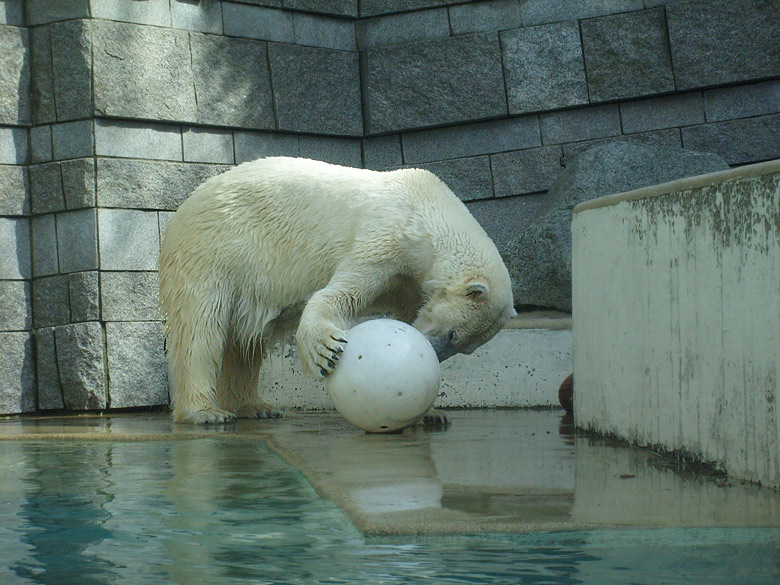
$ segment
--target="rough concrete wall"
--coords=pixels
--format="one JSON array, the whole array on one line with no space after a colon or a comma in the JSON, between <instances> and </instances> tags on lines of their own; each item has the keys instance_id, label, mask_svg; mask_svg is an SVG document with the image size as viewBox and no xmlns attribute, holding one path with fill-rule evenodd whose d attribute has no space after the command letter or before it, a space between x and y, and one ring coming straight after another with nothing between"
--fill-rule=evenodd
<instances>
[{"instance_id":1,"label":"rough concrete wall","mask_svg":"<svg viewBox=\"0 0 780 585\"><path fill-rule=\"evenodd\" d=\"M665 187L647 189L576 207L573 224L574 258L574 324L575 416L578 427L618 436L633 442L688 453L721 466L732 476L780 487L780 266L780 160L714 174L697 182L682 180Z\"/></svg>"},{"instance_id":2,"label":"rough concrete wall","mask_svg":"<svg viewBox=\"0 0 780 585\"><path fill-rule=\"evenodd\" d=\"M8 85L0 94L13 98L0 104L0 127L8 173L18 186L29 168L30 211L2 218L9 249L33 252L28 275L2 276L19 298L32 298L32 327L37 342L38 408L153 405L167 400L155 297L156 255L166 220L195 184L228 166L266 155L305 156L353 166L388 169L408 165L428 167L452 185L504 251L525 225L564 163L590 144L616 138L713 150L735 165L780 156L780 63L776 42L780 20L777 0L694 2L570 0L392 0L202 0L72 0L2 0L0 18L27 43L30 86L18 85L19 116L14 118L14 90Z\"/></svg>"}]
</instances>

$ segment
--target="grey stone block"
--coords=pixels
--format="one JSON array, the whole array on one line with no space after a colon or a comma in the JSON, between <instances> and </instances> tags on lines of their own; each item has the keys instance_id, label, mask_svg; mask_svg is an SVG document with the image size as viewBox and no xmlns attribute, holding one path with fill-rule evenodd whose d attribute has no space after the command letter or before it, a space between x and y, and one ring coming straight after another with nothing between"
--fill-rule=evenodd
<instances>
[{"instance_id":1,"label":"grey stone block","mask_svg":"<svg viewBox=\"0 0 780 585\"><path fill-rule=\"evenodd\" d=\"M736 87L720 88L704 92L704 107L707 121L711 122L776 113L780 112L780 79Z\"/></svg>"},{"instance_id":2,"label":"grey stone block","mask_svg":"<svg viewBox=\"0 0 780 585\"><path fill-rule=\"evenodd\" d=\"M528 26L561 21L588 18L610 14L639 10L643 8L643 0L530 0L521 4L521 13L524 25Z\"/></svg>"},{"instance_id":3,"label":"grey stone block","mask_svg":"<svg viewBox=\"0 0 780 585\"><path fill-rule=\"evenodd\" d=\"M59 163L48 163L39 165L33 165L29 167L30 185L31 207L34 214L57 212L65 210L65 202L63 194L61 168Z\"/></svg>"},{"instance_id":4,"label":"grey stone block","mask_svg":"<svg viewBox=\"0 0 780 585\"><path fill-rule=\"evenodd\" d=\"M100 319L100 291L98 271L86 271L74 273L68 275L68 284L71 318L71 322L96 321Z\"/></svg>"},{"instance_id":5,"label":"grey stone block","mask_svg":"<svg viewBox=\"0 0 780 585\"><path fill-rule=\"evenodd\" d=\"M610 105L596 106L545 114L540 117L542 140L543 144L552 144L579 141L618 135L621 133L619 109L617 104Z\"/></svg>"},{"instance_id":6,"label":"grey stone block","mask_svg":"<svg viewBox=\"0 0 780 585\"><path fill-rule=\"evenodd\" d=\"M0 164L26 164L28 153L28 131L24 128L0 128Z\"/></svg>"},{"instance_id":7,"label":"grey stone block","mask_svg":"<svg viewBox=\"0 0 780 585\"><path fill-rule=\"evenodd\" d=\"M714 152L720 155L732 165L751 163L780 158L780 115L773 115L727 121L682 128L682 139L686 148Z\"/></svg>"},{"instance_id":8,"label":"grey stone block","mask_svg":"<svg viewBox=\"0 0 780 585\"><path fill-rule=\"evenodd\" d=\"M55 331L53 327L37 329L34 333L35 337L38 407L41 410L54 410L63 409L64 405L57 363L55 340Z\"/></svg>"},{"instance_id":9,"label":"grey stone block","mask_svg":"<svg viewBox=\"0 0 780 585\"><path fill-rule=\"evenodd\" d=\"M72 210L94 207L96 203L95 182L96 182L95 163L94 158L83 158L65 161L61 163L62 182L66 208Z\"/></svg>"},{"instance_id":10,"label":"grey stone block","mask_svg":"<svg viewBox=\"0 0 780 585\"><path fill-rule=\"evenodd\" d=\"M356 41L355 22L348 20L338 19L299 12L294 12L293 17L295 44L347 51L357 51Z\"/></svg>"},{"instance_id":11,"label":"grey stone block","mask_svg":"<svg viewBox=\"0 0 780 585\"><path fill-rule=\"evenodd\" d=\"M372 50L363 53L364 64L365 114L368 134L373 134L502 116L507 113L498 34L484 33L389 48Z\"/></svg>"},{"instance_id":12,"label":"grey stone block","mask_svg":"<svg viewBox=\"0 0 780 585\"><path fill-rule=\"evenodd\" d=\"M582 39L590 98L594 102L650 95L675 90L675 85L670 52L667 43L667 34L663 8L646 11L608 16L587 20L581 23Z\"/></svg>"},{"instance_id":13,"label":"grey stone block","mask_svg":"<svg viewBox=\"0 0 780 585\"><path fill-rule=\"evenodd\" d=\"M82 120L52 125L52 134L53 154L54 160L60 160L78 158L92 156L94 153L94 129L92 120Z\"/></svg>"},{"instance_id":14,"label":"grey stone block","mask_svg":"<svg viewBox=\"0 0 780 585\"><path fill-rule=\"evenodd\" d=\"M509 109L510 114L556 109L588 103L588 88L586 83L579 28L576 22L560 23L509 31L500 34Z\"/></svg>"},{"instance_id":15,"label":"grey stone block","mask_svg":"<svg viewBox=\"0 0 780 585\"><path fill-rule=\"evenodd\" d=\"M416 166L429 170L446 183L451 190L463 201L489 198L493 196L493 189L491 176L489 156L479 156L422 164Z\"/></svg>"},{"instance_id":16,"label":"grey stone block","mask_svg":"<svg viewBox=\"0 0 780 585\"><path fill-rule=\"evenodd\" d=\"M73 19L86 18L90 18L89 4L89 0L25 0L26 22L28 26L32 26Z\"/></svg>"},{"instance_id":17,"label":"grey stone block","mask_svg":"<svg viewBox=\"0 0 780 585\"><path fill-rule=\"evenodd\" d=\"M610 144L617 142L658 147L662 147L672 149L678 149L682 148L682 140L679 128L674 128L647 132L630 134L564 144L563 145L564 162L567 166L578 154L596 146Z\"/></svg>"},{"instance_id":18,"label":"grey stone block","mask_svg":"<svg viewBox=\"0 0 780 585\"><path fill-rule=\"evenodd\" d=\"M106 116L193 122L197 121L196 101L188 32L178 30L105 21L96 21L94 28L94 77L95 113Z\"/></svg>"},{"instance_id":19,"label":"grey stone block","mask_svg":"<svg viewBox=\"0 0 780 585\"><path fill-rule=\"evenodd\" d=\"M360 97L360 81L358 55L354 53L290 45L272 44L269 49L274 94L279 128L290 131L351 136L362 136L363 130Z\"/></svg>"},{"instance_id":20,"label":"grey stone block","mask_svg":"<svg viewBox=\"0 0 780 585\"><path fill-rule=\"evenodd\" d=\"M412 133L402 135L402 140L405 164L413 164L455 158L459 158L532 147L541 145L538 117L534 116L524 116L492 122L479 123Z\"/></svg>"},{"instance_id":21,"label":"grey stone block","mask_svg":"<svg viewBox=\"0 0 780 585\"><path fill-rule=\"evenodd\" d=\"M496 197L503 197L515 195L523 195L547 191L563 169L561 165L562 151L561 146L546 146L544 147L495 154L490 156L494 188Z\"/></svg>"},{"instance_id":22,"label":"grey stone block","mask_svg":"<svg viewBox=\"0 0 780 585\"><path fill-rule=\"evenodd\" d=\"M623 132L627 134L667 128L700 124L704 122L704 110L700 93L690 93L678 95L667 96L627 102L620 105L621 117Z\"/></svg>"},{"instance_id":23,"label":"grey stone block","mask_svg":"<svg viewBox=\"0 0 780 585\"><path fill-rule=\"evenodd\" d=\"M34 216L31 221L32 237L32 268L34 277L48 276L59 273L55 215L53 214Z\"/></svg>"},{"instance_id":24,"label":"grey stone block","mask_svg":"<svg viewBox=\"0 0 780 585\"><path fill-rule=\"evenodd\" d=\"M54 326L70 323L70 311L68 281L67 275L55 275L46 277L33 279L32 284L33 314L33 322L35 328Z\"/></svg>"},{"instance_id":25,"label":"grey stone block","mask_svg":"<svg viewBox=\"0 0 780 585\"><path fill-rule=\"evenodd\" d=\"M235 126L245 128L271 129L275 126L266 44L252 40L238 39L191 33L192 68L197 100L197 121L204 124Z\"/></svg>"},{"instance_id":26,"label":"grey stone block","mask_svg":"<svg viewBox=\"0 0 780 585\"><path fill-rule=\"evenodd\" d=\"M268 156L299 156L299 140L297 135L287 134L279 134L263 132L249 132L235 131L234 136L236 163L248 161Z\"/></svg>"},{"instance_id":27,"label":"grey stone block","mask_svg":"<svg viewBox=\"0 0 780 585\"><path fill-rule=\"evenodd\" d=\"M386 136L370 137L363 140L363 159L365 168L376 170L391 168L399 168L403 163L400 135L388 135Z\"/></svg>"},{"instance_id":28,"label":"grey stone block","mask_svg":"<svg viewBox=\"0 0 780 585\"><path fill-rule=\"evenodd\" d=\"M70 410L88 410L103 409L107 407L105 342L103 329L99 322L87 322L60 326L55 329L55 338L57 362L65 407Z\"/></svg>"},{"instance_id":29,"label":"grey stone block","mask_svg":"<svg viewBox=\"0 0 780 585\"><path fill-rule=\"evenodd\" d=\"M357 46L361 51L373 48L446 38L450 36L450 27L447 8L442 8L417 12L409 12L392 15L358 20L355 24L357 41Z\"/></svg>"},{"instance_id":30,"label":"grey stone block","mask_svg":"<svg viewBox=\"0 0 780 585\"><path fill-rule=\"evenodd\" d=\"M140 270L156 270L160 253L159 238L159 226L156 212L120 209L98 209L100 265L101 270L135 271Z\"/></svg>"},{"instance_id":31,"label":"grey stone block","mask_svg":"<svg viewBox=\"0 0 780 585\"><path fill-rule=\"evenodd\" d=\"M172 0L170 4L172 24L173 28L178 28L208 33L222 34L223 30L222 15L222 6L221 2L194 2L191 0Z\"/></svg>"},{"instance_id":32,"label":"grey stone block","mask_svg":"<svg viewBox=\"0 0 780 585\"><path fill-rule=\"evenodd\" d=\"M229 130L224 131L198 128L189 128L182 131L183 148L183 157L185 161L190 162L231 164L235 163L233 136L233 132Z\"/></svg>"},{"instance_id":33,"label":"grey stone block","mask_svg":"<svg viewBox=\"0 0 780 585\"><path fill-rule=\"evenodd\" d=\"M689 2L670 5L666 8L670 42L678 90L760 79L780 75L780 4L775 0L749 0L738 2L723 0L704 0L699 2Z\"/></svg>"},{"instance_id":34,"label":"grey stone block","mask_svg":"<svg viewBox=\"0 0 780 585\"><path fill-rule=\"evenodd\" d=\"M455 3L458 0L359 0L360 15L364 17L371 16L431 8L438 6Z\"/></svg>"},{"instance_id":35,"label":"grey stone block","mask_svg":"<svg viewBox=\"0 0 780 585\"><path fill-rule=\"evenodd\" d=\"M126 22L167 27L171 27L171 9L168 0L145 0L141 2L127 2L123 0L90 0L92 18Z\"/></svg>"},{"instance_id":36,"label":"grey stone block","mask_svg":"<svg viewBox=\"0 0 780 585\"><path fill-rule=\"evenodd\" d=\"M224 31L227 36L243 37L285 43L295 43L292 12L257 6L251 6L224 1L222 7Z\"/></svg>"},{"instance_id":37,"label":"grey stone block","mask_svg":"<svg viewBox=\"0 0 780 585\"><path fill-rule=\"evenodd\" d=\"M299 142L300 156L351 167L362 168L361 145L359 139L308 136L299 136Z\"/></svg>"},{"instance_id":38,"label":"grey stone block","mask_svg":"<svg viewBox=\"0 0 780 585\"><path fill-rule=\"evenodd\" d=\"M25 25L24 20L23 0L4 0L0 5L0 23L20 27Z\"/></svg>"},{"instance_id":39,"label":"grey stone block","mask_svg":"<svg viewBox=\"0 0 780 585\"><path fill-rule=\"evenodd\" d=\"M95 124L95 148L97 156L103 156L182 161L183 156L182 151L181 130L176 126L97 120Z\"/></svg>"},{"instance_id":40,"label":"grey stone block","mask_svg":"<svg viewBox=\"0 0 780 585\"><path fill-rule=\"evenodd\" d=\"M29 215L30 211L30 202L27 177L27 173L24 167L20 166L14 166L0 165L0 215L10 216L21 215Z\"/></svg>"},{"instance_id":41,"label":"grey stone block","mask_svg":"<svg viewBox=\"0 0 780 585\"><path fill-rule=\"evenodd\" d=\"M3 57L0 61L0 124L29 124L31 119L30 100L30 71L29 42L27 29L9 26L0 25L0 53Z\"/></svg>"},{"instance_id":42,"label":"grey stone block","mask_svg":"<svg viewBox=\"0 0 780 585\"><path fill-rule=\"evenodd\" d=\"M47 162L51 161L53 157L52 130L50 125L45 125L30 128L30 162L34 163Z\"/></svg>"},{"instance_id":43,"label":"grey stone block","mask_svg":"<svg viewBox=\"0 0 780 585\"><path fill-rule=\"evenodd\" d=\"M160 241L162 241L168 222L174 216L175 212L165 211L159 211L158 214L159 231Z\"/></svg>"},{"instance_id":44,"label":"grey stone block","mask_svg":"<svg viewBox=\"0 0 780 585\"><path fill-rule=\"evenodd\" d=\"M100 278L100 293L102 316L103 321L152 321L161 319L158 304L158 280L156 272L102 272Z\"/></svg>"},{"instance_id":45,"label":"grey stone block","mask_svg":"<svg viewBox=\"0 0 780 585\"><path fill-rule=\"evenodd\" d=\"M8 281L0 281L0 331L17 331L28 330L32 328L32 299L29 281Z\"/></svg>"},{"instance_id":46,"label":"grey stone block","mask_svg":"<svg viewBox=\"0 0 780 585\"><path fill-rule=\"evenodd\" d=\"M30 28L30 57L32 74L30 88L31 96L31 109L32 123L37 124L50 123L56 121L56 114L54 100L54 74L52 66L52 52L50 32L50 26Z\"/></svg>"},{"instance_id":47,"label":"grey stone block","mask_svg":"<svg viewBox=\"0 0 780 585\"><path fill-rule=\"evenodd\" d=\"M339 16L355 17L359 16L358 5L358 0L284 0L284 6L291 9L314 12Z\"/></svg>"},{"instance_id":48,"label":"grey stone block","mask_svg":"<svg viewBox=\"0 0 780 585\"><path fill-rule=\"evenodd\" d=\"M108 322L106 328L108 367L110 373L109 384L110 407L115 408L160 405L169 403L166 364L164 355L162 325L158 322Z\"/></svg>"},{"instance_id":49,"label":"grey stone block","mask_svg":"<svg viewBox=\"0 0 780 585\"><path fill-rule=\"evenodd\" d=\"M481 2L455 5L449 8L450 26L454 35L496 31L519 28L523 25L520 9L520 3L516 0L489 0Z\"/></svg>"},{"instance_id":50,"label":"grey stone block","mask_svg":"<svg viewBox=\"0 0 780 585\"><path fill-rule=\"evenodd\" d=\"M229 166L223 165L118 159L109 159L99 158L97 162L97 204L102 207L158 209L175 210L178 206L196 187L209 178L228 170Z\"/></svg>"},{"instance_id":51,"label":"grey stone block","mask_svg":"<svg viewBox=\"0 0 780 585\"><path fill-rule=\"evenodd\" d=\"M54 75L54 88L57 120L64 121L91 117L94 112L92 97L93 92L92 81L93 62L92 57L92 33L90 21L76 20L51 25L52 64Z\"/></svg>"},{"instance_id":52,"label":"grey stone block","mask_svg":"<svg viewBox=\"0 0 780 585\"><path fill-rule=\"evenodd\" d=\"M31 275L30 233L29 218L0 218L0 250L5 251L0 257L0 279L29 279Z\"/></svg>"},{"instance_id":53,"label":"grey stone block","mask_svg":"<svg viewBox=\"0 0 780 585\"><path fill-rule=\"evenodd\" d=\"M0 377L0 414L12 414L35 411L36 406L33 336L26 332L8 332L0 334Z\"/></svg>"},{"instance_id":54,"label":"grey stone block","mask_svg":"<svg viewBox=\"0 0 780 585\"><path fill-rule=\"evenodd\" d=\"M57 215L57 232L59 263L60 271L64 273L98 269L96 212L93 208L74 211L69 211Z\"/></svg>"},{"instance_id":55,"label":"grey stone block","mask_svg":"<svg viewBox=\"0 0 780 585\"><path fill-rule=\"evenodd\" d=\"M507 250L508 267L512 278L515 302L522 305L534 305L571 312L571 222L572 210L578 203L600 196L626 191L690 176L729 168L726 162L717 155L681 149L668 149L618 142L595 147L580 154L559 177L545 198L545 203L532 221Z\"/></svg>"}]
</instances>

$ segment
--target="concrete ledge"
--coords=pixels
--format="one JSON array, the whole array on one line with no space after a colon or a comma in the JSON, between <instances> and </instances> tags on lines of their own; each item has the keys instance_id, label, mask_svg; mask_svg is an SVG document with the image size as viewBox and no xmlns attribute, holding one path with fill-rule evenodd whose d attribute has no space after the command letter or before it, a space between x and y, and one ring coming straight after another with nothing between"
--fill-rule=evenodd
<instances>
[{"instance_id":1,"label":"concrete ledge","mask_svg":"<svg viewBox=\"0 0 780 585\"><path fill-rule=\"evenodd\" d=\"M780 262L780 160L692 178L607 197L576 207L573 222L573 262L575 413L577 426L642 445L652 445L710 462L734 477L780 488Z\"/></svg>"}]
</instances>

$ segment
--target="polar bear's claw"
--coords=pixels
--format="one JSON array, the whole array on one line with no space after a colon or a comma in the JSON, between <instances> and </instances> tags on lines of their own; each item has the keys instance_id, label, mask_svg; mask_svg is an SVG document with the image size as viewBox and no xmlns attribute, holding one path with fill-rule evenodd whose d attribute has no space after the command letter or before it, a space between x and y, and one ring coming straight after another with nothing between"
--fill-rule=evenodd
<instances>
[{"instance_id":1,"label":"polar bear's claw","mask_svg":"<svg viewBox=\"0 0 780 585\"><path fill-rule=\"evenodd\" d=\"M212 409L203 409L193 412L188 418L187 422L191 422L197 424L217 424L234 422L237 417L233 412L221 409L214 408Z\"/></svg>"}]
</instances>

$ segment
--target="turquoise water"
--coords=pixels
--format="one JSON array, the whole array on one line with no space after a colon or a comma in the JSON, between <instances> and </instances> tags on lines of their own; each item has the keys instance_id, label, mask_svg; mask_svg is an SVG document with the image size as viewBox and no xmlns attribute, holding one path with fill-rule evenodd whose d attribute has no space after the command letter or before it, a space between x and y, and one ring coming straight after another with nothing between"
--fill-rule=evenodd
<instances>
[{"instance_id":1,"label":"turquoise water","mask_svg":"<svg viewBox=\"0 0 780 585\"><path fill-rule=\"evenodd\" d=\"M0 442L0 584L108 585L113 584L365 584L594 584L777 585L780 581L780 529L708 529L574 532L529 535L363 538L333 504L320 498L301 475L261 444L200 439L162 442Z\"/></svg>"}]
</instances>

